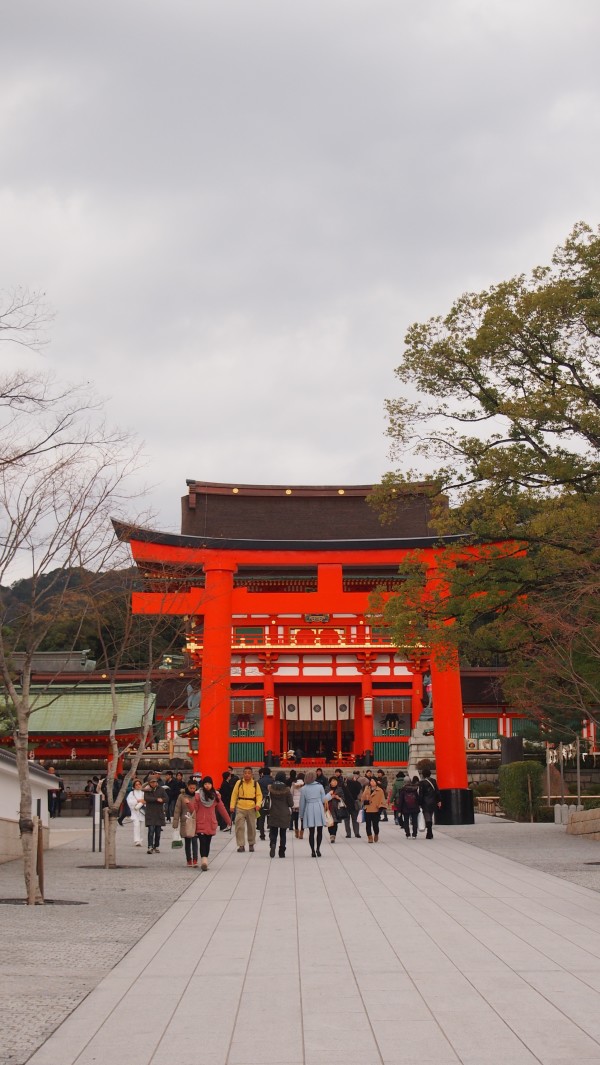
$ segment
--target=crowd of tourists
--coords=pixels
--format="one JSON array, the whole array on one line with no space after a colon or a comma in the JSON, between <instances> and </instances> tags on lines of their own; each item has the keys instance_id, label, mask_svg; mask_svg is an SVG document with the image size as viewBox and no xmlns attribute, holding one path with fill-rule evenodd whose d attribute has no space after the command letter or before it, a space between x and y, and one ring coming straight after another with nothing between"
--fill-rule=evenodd
<instances>
[{"instance_id":1,"label":"crowd of tourists","mask_svg":"<svg viewBox=\"0 0 600 1065\"><path fill-rule=\"evenodd\" d=\"M429 769L423 769L421 777L408 778L400 771L390 786L383 770L355 771L348 777L339 768L329 777L321 770L302 772L292 769L288 774L262 766L256 780L252 767L246 766L240 779L230 767L224 772L218 790L210 776L194 775L185 780L182 773L148 773L145 778L134 778L119 816L120 825L129 816L133 825L134 846L143 846L142 829L147 831L147 854L159 854L162 828L171 821L176 839L182 842L188 866L207 869L212 840L218 831L230 831L234 826L237 852L254 851L257 839L268 841L270 857L286 858L287 832L293 832L296 839L303 840L306 831L311 857L320 858L325 829L330 843L334 845L342 828L346 839L365 838L369 844L379 842L381 821L388 821L388 809L392 809L394 822L411 839L416 839L420 830L425 831L425 839L433 839L434 814L441 804L437 784Z\"/></svg>"}]
</instances>

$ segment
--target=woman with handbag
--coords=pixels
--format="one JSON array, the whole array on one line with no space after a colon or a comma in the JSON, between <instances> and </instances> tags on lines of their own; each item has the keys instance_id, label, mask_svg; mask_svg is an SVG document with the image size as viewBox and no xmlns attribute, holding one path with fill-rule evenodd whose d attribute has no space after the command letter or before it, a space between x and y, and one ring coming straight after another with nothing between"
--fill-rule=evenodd
<instances>
[{"instance_id":1,"label":"woman with handbag","mask_svg":"<svg viewBox=\"0 0 600 1065\"><path fill-rule=\"evenodd\" d=\"M201 862L201 869L205 872L208 868L208 860L212 839L218 830L217 811L228 826L232 823L228 812L222 802L220 794L214 787L212 777L206 775L202 780L199 792L195 795L196 825L196 831L198 836Z\"/></svg>"},{"instance_id":2,"label":"woman with handbag","mask_svg":"<svg viewBox=\"0 0 600 1065\"><path fill-rule=\"evenodd\" d=\"M350 827L350 812L346 802L341 783L336 776L330 778L329 785L329 790L326 795L328 806L328 810L332 818L331 824L328 818L328 828L330 843L334 844L336 840L338 825L343 821L346 826L346 834L347 838L351 838Z\"/></svg>"},{"instance_id":3,"label":"woman with handbag","mask_svg":"<svg viewBox=\"0 0 600 1065\"><path fill-rule=\"evenodd\" d=\"M325 812L326 806L325 790L315 779L315 774L311 771L306 774L305 783L300 794L299 815L303 825L309 829L309 840L312 857L321 857L320 847L322 840L323 828L326 824ZM316 834L316 848L315 845L315 832Z\"/></svg>"},{"instance_id":4,"label":"woman with handbag","mask_svg":"<svg viewBox=\"0 0 600 1065\"><path fill-rule=\"evenodd\" d=\"M379 836L379 825L380 811L383 806L387 805L386 797L382 789L379 785L375 777L371 776L368 781L362 793L361 798L362 805L364 809L368 843L378 842Z\"/></svg>"},{"instance_id":5,"label":"woman with handbag","mask_svg":"<svg viewBox=\"0 0 600 1065\"><path fill-rule=\"evenodd\" d=\"M195 780L190 780L179 794L175 806L172 819L173 831L179 831L184 844L187 865L196 867L198 863L198 839L196 831L196 803L195 799L197 787Z\"/></svg>"},{"instance_id":6,"label":"woman with handbag","mask_svg":"<svg viewBox=\"0 0 600 1065\"><path fill-rule=\"evenodd\" d=\"M126 797L126 801L129 808L133 826L134 846L142 846L142 825L145 820L144 813L145 795L143 790L141 780L135 779L131 790Z\"/></svg>"}]
</instances>

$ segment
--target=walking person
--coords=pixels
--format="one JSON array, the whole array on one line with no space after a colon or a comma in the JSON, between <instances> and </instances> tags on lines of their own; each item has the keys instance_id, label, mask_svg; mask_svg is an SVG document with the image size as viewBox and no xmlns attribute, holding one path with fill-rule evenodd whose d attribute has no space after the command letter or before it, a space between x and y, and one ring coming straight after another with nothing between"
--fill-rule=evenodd
<instances>
[{"instance_id":1,"label":"walking person","mask_svg":"<svg viewBox=\"0 0 600 1065\"><path fill-rule=\"evenodd\" d=\"M268 795L269 790L274 781L270 767L265 766L259 769L259 777L258 781L263 798L260 809L258 813L256 826L261 840L265 840L266 820L267 808L263 810L263 806Z\"/></svg>"},{"instance_id":2,"label":"walking person","mask_svg":"<svg viewBox=\"0 0 600 1065\"><path fill-rule=\"evenodd\" d=\"M238 778L233 775L230 769L223 772L221 784L219 790L222 802L229 814L230 813L231 799L234 787ZM219 824L220 831L231 831L231 820L228 827L222 818Z\"/></svg>"},{"instance_id":3,"label":"walking person","mask_svg":"<svg viewBox=\"0 0 600 1065\"><path fill-rule=\"evenodd\" d=\"M171 778L167 788L168 794L168 804L167 819L172 819L174 814L175 807L180 794L184 791L186 786L184 781L182 772L178 771L175 776Z\"/></svg>"},{"instance_id":4,"label":"walking person","mask_svg":"<svg viewBox=\"0 0 600 1065\"><path fill-rule=\"evenodd\" d=\"M356 770L352 773L352 778L345 781L346 790L350 798L349 808L353 832L356 838L361 838L358 820L358 811L360 808L360 798L363 788L360 779L360 772Z\"/></svg>"},{"instance_id":5,"label":"walking person","mask_svg":"<svg viewBox=\"0 0 600 1065\"><path fill-rule=\"evenodd\" d=\"M380 811L382 807L387 801L385 796L375 777L371 776L368 781L364 789L361 797L361 801L365 811L365 818L368 843L378 842L379 838L379 825Z\"/></svg>"},{"instance_id":6,"label":"walking person","mask_svg":"<svg viewBox=\"0 0 600 1065\"><path fill-rule=\"evenodd\" d=\"M422 771L422 778L419 784L419 800L421 808L423 812L426 825L426 839L433 839L433 831L432 831L434 812L441 807L441 796L435 778L431 777L431 768L424 768Z\"/></svg>"},{"instance_id":7,"label":"walking person","mask_svg":"<svg viewBox=\"0 0 600 1065\"><path fill-rule=\"evenodd\" d=\"M303 825L300 819L300 815L299 811L300 805L300 796L304 783L304 774L300 773L289 786L292 795L293 805L291 812L290 829L294 828L295 838L303 839Z\"/></svg>"},{"instance_id":8,"label":"walking person","mask_svg":"<svg viewBox=\"0 0 600 1065\"><path fill-rule=\"evenodd\" d=\"M285 858L286 846L286 835L290 820L290 811L293 807L293 800L291 791L286 782L285 772L277 772L274 783L270 786L269 795L270 804L267 816L268 820L270 851L270 857L274 859L279 833L279 847L278 854L280 858Z\"/></svg>"},{"instance_id":9,"label":"walking person","mask_svg":"<svg viewBox=\"0 0 600 1065\"><path fill-rule=\"evenodd\" d=\"M224 819L227 824L231 824L229 814L222 801L220 794L214 787L213 781L210 776L204 776L200 788L195 797L196 823L196 830L199 842L201 865L203 871L208 870L208 861L212 839L216 833L218 828L217 815Z\"/></svg>"},{"instance_id":10,"label":"walking person","mask_svg":"<svg viewBox=\"0 0 600 1065\"><path fill-rule=\"evenodd\" d=\"M350 812L346 803L342 781L336 776L332 776L329 782L329 790L326 794L328 809L333 818L333 825L327 826L331 844L335 844L339 823L344 822L346 830L346 837L351 839L350 824Z\"/></svg>"},{"instance_id":11,"label":"walking person","mask_svg":"<svg viewBox=\"0 0 600 1065\"><path fill-rule=\"evenodd\" d=\"M399 793L398 802L398 807L402 817L402 821L406 836L406 838L410 838L412 828L412 838L416 840L418 832L418 815L421 808L419 796L419 776L413 776L412 780L408 779L403 785Z\"/></svg>"},{"instance_id":12,"label":"walking person","mask_svg":"<svg viewBox=\"0 0 600 1065\"><path fill-rule=\"evenodd\" d=\"M326 801L324 788L316 781L314 772L307 772L305 782L300 794L299 814L304 826L308 827L311 852L311 857L320 857L323 828L326 824L325 813ZM315 845L315 832L316 834L316 848Z\"/></svg>"},{"instance_id":13,"label":"walking person","mask_svg":"<svg viewBox=\"0 0 600 1065\"><path fill-rule=\"evenodd\" d=\"M140 780L137 777L133 782L133 787L129 792L126 799L130 814L133 826L133 837L135 846L142 846L142 825L145 819L145 794Z\"/></svg>"},{"instance_id":14,"label":"walking person","mask_svg":"<svg viewBox=\"0 0 600 1065\"><path fill-rule=\"evenodd\" d=\"M381 818L384 822L388 822L388 811L387 807L388 791L388 780L383 770L379 769L376 774L377 780L386 798L386 804L381 809Z\"/></svg>"},{"instance_id":15,"label":"walking person","mask_svg":"<svg viewBox=\"0 0 600 1065\"><path fill-rule=\"evenodd\" d=\"M195 868L198 864L198 845L196 809L196 799L197 785L194 780L190 780L179 793L175 806L172 819L173 829L179 832L184 843L187 865Z\"/></svg>"},{"instance_id":16,"label":"walking person","mask_svg":"<svg viewBox=\"0 0 600 1065\"><path fill-rule=\"evenodd\" d=\"M162 828L165 824L165 808L167 801L167 795L163 787L159 785L157 777L152 777L144 790L145 794L145 823L148 835L148 854L159 853L160 841Z\"/></svg>"},{"instance_id":17,"label":"walking person","mask_svg":"<svg viewBox=\"0 0 600 1065\"><path fill-rule=\"evenodd\" d=\"M251 766L245 766L243 772L242 779L236 782L231 798L231 809L235 814L235 829L237 848L238 852L245 852L246 832L247 832L249 851L253 852L255 847L257 814L261 807L263 798L261 788L253 778L253 772Z\"/></svg>"},{"instance_id":18,"label":"walking person","mask_svg":"<svg viewBox=\"0 0 600 1065\"><path fill-rule=\"evenodd\" d=\"M392 787L390 799L392 805L394 817L394 821L399 827L404 828L403 816L400 807L400 794L405 782L405 775L401 770L397 773Z\"/></svg>"}]
</instances>

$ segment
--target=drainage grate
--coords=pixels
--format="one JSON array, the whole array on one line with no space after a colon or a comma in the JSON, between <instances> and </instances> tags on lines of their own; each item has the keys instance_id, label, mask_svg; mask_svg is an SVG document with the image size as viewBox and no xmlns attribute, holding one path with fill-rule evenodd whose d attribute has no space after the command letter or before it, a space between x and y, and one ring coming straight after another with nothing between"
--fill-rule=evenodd
<instances>
[{"instance_id":1,"label":"drainage grate","mask_svg":"<svg viewBox=\"0 0 600 1065\"><path fill-rule=\"evenodd\" d=\"M45 899L43 905L75 906L88 905L88 902L83 901L51 899ZM0 898L0 905L27 905L27 901L22 898Z\"/></svg>"},{"instance_id":2,"label":"drainage grate","mask_svg":"<svg viewBox=\"0 0 600 1065\"><path fill-rule=\"evenodd\" d=\"M145 870L148 866L138 865L116 865L118 866L111 867L109 871L113 871L123 869L128 869ZM105 871L106 867L103 865L78 865L77 869L85 869Z\"/></svg>"}]
</instances>

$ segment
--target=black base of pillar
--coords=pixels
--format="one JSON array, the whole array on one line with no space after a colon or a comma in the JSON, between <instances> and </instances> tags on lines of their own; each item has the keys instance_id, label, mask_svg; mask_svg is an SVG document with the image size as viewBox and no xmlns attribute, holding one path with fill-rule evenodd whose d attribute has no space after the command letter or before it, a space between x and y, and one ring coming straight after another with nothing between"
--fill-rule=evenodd
<instances>
[{"instance_id":1,"label":"black base of pillar","mask_svg":"<svg viewBox=\"0 0 600 1065\"><path fill-rule=\"evenodd\" d=\"M442 807L436 813L436 823L442 825L461 825L474 823L474 804L472 791L468 789L450 788L452 789L440 789Z\"/></svg>"}]
</instances>

